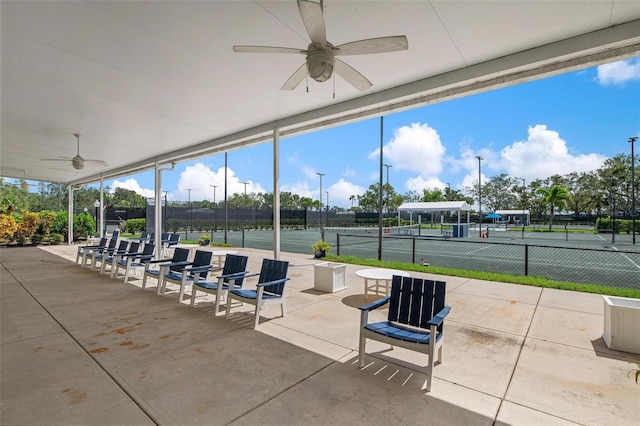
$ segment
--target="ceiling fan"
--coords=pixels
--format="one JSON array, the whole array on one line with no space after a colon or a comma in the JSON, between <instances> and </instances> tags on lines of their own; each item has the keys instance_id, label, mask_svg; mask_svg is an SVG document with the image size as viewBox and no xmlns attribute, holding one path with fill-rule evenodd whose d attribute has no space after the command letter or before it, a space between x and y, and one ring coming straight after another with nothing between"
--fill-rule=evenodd
<instances>
[{"instance_id":1,"label":"ceiling fan","mask_svg":"<svg viewBox=\"0 0 640 426\"><path fill-rule=\"evenodd\" d=\"M234 52L301 54L306 55L306 62L295 71L283 85L281 90L293 90L300 84L307 75L319 82L324 82L332 76L334 69L346 81L360 91L367 89L373 85L367 78L351 66L335 57L339 56L369 54L408 50L408 41L405 35L374 38L355 41L335 46L327 41L323 11L323 1L297 0L301 17L311 42L306 49L282 47L233 45Z\"/></svg>"},{"instance_id":2,"label":"ceiling fan","mask_svg":"<svg viewBox=\"0 0 640 426\"><path fill-rule=\"evenodd\" d=\"M59 158L51 159L42 159L42 161L70 161L74 169L79 170L83 169L86 162L97 164L104 166L109 166L106 162L101 160L87 159L83 158L80 154L80 134L74 134L77 140L77 155L72 158L60 156Z\"/></svg>"}]
</instances>

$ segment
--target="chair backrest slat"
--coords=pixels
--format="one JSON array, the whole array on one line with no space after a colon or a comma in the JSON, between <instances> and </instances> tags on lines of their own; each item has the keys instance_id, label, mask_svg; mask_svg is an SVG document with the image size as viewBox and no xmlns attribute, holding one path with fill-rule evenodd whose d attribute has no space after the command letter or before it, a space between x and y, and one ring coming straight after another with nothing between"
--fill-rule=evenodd
<instances>
[{"instance_id":1,"label":"chair backrest slat","mask_svg":"<svg viewBox=\"0 0 640 426\"><path fill-rule=\"evenodd\" d=\"M193 262L192 267L196 267L205 266L211 265L212 261L212 252L208 251L200 250L196 250ZM201 279L206 279L208 271L203 271L197 273Z\"/></svg>"},{"instance_id":2,"label":"chair backrest slat","mask_svg":"<svg viewBox=\"0 0 640 426\"><path fill-rule=\"evenodd\" d=\"M179 242L181 237L181 235L179 234L173 233L175 234L170 234L169 239L170 242Z\"/></svg>"},{"instance_id":3,"label":"chair backrest slat","mask_svg":"<svg viewBox=\"0 0 640 426\"><path fill-rule=\"evenodd\" d=\"M407 277L393 276L391 287L391 294L389 306L388 320L413 326L423 328L428 328L427 322L436 314L444 308L446 288L446 282ZM438 331L442 332L442 326L440 326Z\"/></svg>"},{"instance_id":4,"label":"chair backrest slat","mask_svg":"<svg viewBox=\"0 0 640 426\"><path fill-rule=\"evenodd\" d=\"M189 254L189 249L183 248L175 248L171 262L184 262L188 260ZM186 267L183 265L179 266L171 266L169 270L176 272L180 272Z\"/></svg>"},{"instance_id":5,"label":"chair backrest slat","mask_svg":"<svg viewBox=\"0 0 640 426\"><path fill-rule=\"evenodd\" d=\"M222 275L228 275L247 271L246 270L248 261L248 257L239 255L227 254L225 258L225 261L222 273ZM242 287L244 280L244 276L240 277L242 278L234 280L234 282L236 287ZM224 279L224 282L228 283L230 281L228 279Z\"/></svg>"},{"instance_id":6,"label":"chair backrest slat","mask_svg":"<svg viewBox=\"0 0 640 426\"><path fill-rule=\"evenodd\" d=\"M287 277L288 266L289 262L269 259L263 259L261 271L258 282L263 283L283 279ZM285 283L283 283L266 286L264 287L264 291L270 293L281 295L283 294Z\"/></svg>"},{"instance_id":7,"label":"chair backrest slat","mask_svg":"<svg viewBox=\"0 0 640 426\"><path fill-rule=\"evenodd\" d=\"M127 250L129 243L127 240L121 240L119 244L117 250L119 252L124 252Z\"/></svg>"},{"instance_id":8,"label":"chair backrest slat","mask_svg":"<svg viewBox=\"0 0 640 426\"><path fill-rule=\"evenodd\" d=\"M141 243L139 242L131 242L131 243L128 249L127 253L137 253L139 249Z\"/></svg>"}]
</instances>

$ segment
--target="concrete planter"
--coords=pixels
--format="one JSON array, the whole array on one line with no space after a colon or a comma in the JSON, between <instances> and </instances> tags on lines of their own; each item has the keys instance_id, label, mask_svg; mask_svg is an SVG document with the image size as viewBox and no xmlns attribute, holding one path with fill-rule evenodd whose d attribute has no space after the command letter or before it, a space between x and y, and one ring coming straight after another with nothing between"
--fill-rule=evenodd
<instances>
[{"instance_id":1,"label":"concrete planter","mask_svg":"<svg viewBox=\"0 0 640 426\"><path fill-rule=\"evenodd\" d=\"M345 275L346 269L346 264L342 264L333 262L323 262L314 265L314 289L320 291L333 293L347 288L346 285Z\"/></svg>"},{"instance_id":2,"label":"concrete planter","mask_svg":"<svg viewBox=\"0 0 640 426\"><path fill-rule=\"evenodd\" d=\"M604 328L603 339L608 348L610 349L633 353L640 354L640 321L640 299L636 299L611 296L603 296L604 300Z\"/></svg>"}]
</instances>

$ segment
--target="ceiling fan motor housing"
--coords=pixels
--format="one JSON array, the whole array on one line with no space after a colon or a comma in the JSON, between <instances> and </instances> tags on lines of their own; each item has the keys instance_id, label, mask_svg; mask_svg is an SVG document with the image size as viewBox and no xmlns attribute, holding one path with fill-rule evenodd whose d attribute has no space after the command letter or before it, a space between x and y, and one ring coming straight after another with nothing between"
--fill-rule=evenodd
<instances>
[{"instance_id":1,"label":"ceiling fan motor housing","mask_svg":"<svg viewBox=\"0 0 640 426\"><path fill-rule=\"evenodd\" d=\"M84 159L78 155L72 159L72 165L74 169L78 170L82 170L84 166Z\"/></svg>"},{"instance_id":2,"label":"ceiling fan motor housing","mask_svg":"<svg viewBox=\"0 0 640 426\"><path fill-rule=\"evenodd\" d=\"M330 50L325 50L325 48L314 46L313 45L308 48L309 52L307 56L307 70L310 77L319 82L323 82L330 78L333 73L335 61L335 54Z\"/></svg>"}]
</instances>

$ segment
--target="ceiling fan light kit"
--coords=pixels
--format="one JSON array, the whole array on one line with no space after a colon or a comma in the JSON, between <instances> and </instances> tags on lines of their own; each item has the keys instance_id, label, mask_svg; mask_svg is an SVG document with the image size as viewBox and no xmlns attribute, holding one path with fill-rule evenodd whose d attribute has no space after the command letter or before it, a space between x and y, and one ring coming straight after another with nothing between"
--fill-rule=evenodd
<instances>
[{"instance_id":1,"label":"ceiling fan light kit","mask_svg":"<svg viewBox=\"0 0 640 426\"><path fill-rule=\"evenodd\" d=\"M308 76L319 82L325 82L333 75L334 70L348 83L360 91L370 88L372 84L367 78L354 68L335 57L339 55L353 55L372 54L408 50L408 42L405 35L374 38L355 41L336 46L327 41L325 23L323 13L323 1L317 2L309 0L297 0L299 11L306 30L311 41L306 50L296 48L268 46L252 46L236 45L232 47L235 52L254 53L305 54L306 58L305 64L296 70L283 85L281 90L293 90Z\"/></svg>"}]
</instances>

